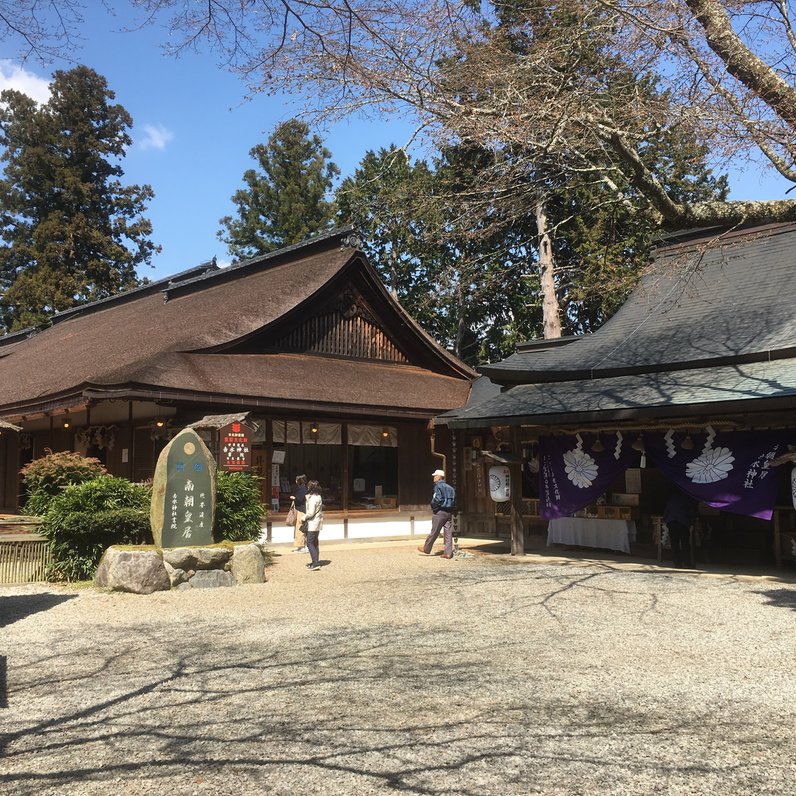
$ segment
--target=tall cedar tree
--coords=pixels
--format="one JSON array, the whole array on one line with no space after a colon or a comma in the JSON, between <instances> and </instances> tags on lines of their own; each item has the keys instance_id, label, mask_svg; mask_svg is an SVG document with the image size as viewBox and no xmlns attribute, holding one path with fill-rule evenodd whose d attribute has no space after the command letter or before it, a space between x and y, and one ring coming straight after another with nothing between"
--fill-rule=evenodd
<instances>
[{"instance_id":1,"label":"tall cedar tree","mask_svg":"<svg viewBox=\"0 0 796 796\"><path fill-rule=\"evenodd\" d=\"M0 159L5 165L0 186L0 280L2 324L8 331L41 324L56 312L114 294L137 285L136 266L151 263L151 255L160 249L150 239L152 223L143 216L147 202L154 196L150 185L123 186L119 179L124 173L118 162L132 141L128 133L133 119L121 105L111 103L115 96L102 76L82 65L71 70L54 72L50 100L41 106L19 91L7 90L0 93L0 144L5 148Z\"/></svg>"},{"instance_id":2,"label":"tall cedar tree","mask_svg":"<svg viewBox=\"0 0 796 796\"><path fill-rule=\"evenodd\" d=\"M425 325L431 320L424 303L433 274L431 266L434 256L433 248L427 242L427 219L423 200L432 190L433 174L423 159L412 163L403 150L392 146L377 152L368 151L353 174L342 181L336 193L339 224L352 224L364 235L363 247L390 291L416 319Z\"/></svg>"},{"instance_id":3,"label":"tall cedar tree","mask_svg":"<svg viewBox=\"0 0 796 796\"><path fill-rule=\"evenodd\" d=\"M578 145L568 150L564 140L553 158L546 147L529 144L494 146L493 160L485 159L480 169L458 171L461 220L458 224L467 236L489 230L495 258L515 265L519 256L538 257L540 230L536 229L535 207L541 203L545 208L554 251L554 303L560 306L564 332L593 331L617 309L635 283L646 261L657 224L653 213L637 212L647 203L644 195L610 149L592 152L589 169L578 168ZM659 90L655 76L634 74L610 49L598 17L584 21L569 5L533 6L510 0L501 5L497 24L506 51L523 57L544 43L565 40L569 45L554 50L546 65L551 72L585 83L599 75L602 108L621 108L630 94L646 105L667 106L671 97ZM627 114L626 130L640 141L638 152L645 168L675 201L685 203L723 202L727 196L726 178L713 176L706 164L708 151L683 129L648 129L642 120ZM523 312L514 311L504 328L516 339L522 335L522 325L536 318L544 297L533 295ZM507 267L504 285L495 284L497 296L508 297L518 283ZM600 175L610 173L614 186L609 186ZM526 275L526 286L533 287L533 276ZM468 74L465 60L462 75Z\"/></svg>"},{"instance_id":4,"label":"tall cedar tree","mask_svg":"<svg viewBox=\"0 0 796 796\"><path fill-rule=\"evenodd\" d=\"M465 235L459 227L463 191L472 191L484 198L477 180L492 156L484 148L449 147L429 164L423 160L412 162L396 147L366 154L353 176L345 179L336 193L340 222L354 224L363 232L367 254L391 291L431 335L465 361L473 364L508 354L514 342L527 336L539 320L539 312L530 308L539 286L527 249L522 244L522 234L503 225L497 237L488 224L478 223Z\"/></svg>"},{"instance_id":5,"label":"tall cedar tree","mask_svg":"<svg viewBox=\"0 0 796 796\"><path fill-rule=\"evenodd\" d=\"M248 169L243 176L245 186L233 195L232 200L237 207L237 217L227 216L219 221L225 229L218 232L218 238L228 246L229 253L236 261L258 256L301 241L326 229L334 217L335 205L326 198L340 169L330 160L331 155L317 135L310 136L309 126L299 120L291 119L277 126L265 145L259 144L250 150L251 157L257 161L260 170Z\"/></svg>"},{"instance_id":6,"label":"tall cedar tree","mask_svg":"<svg viewBox=\"0 0 796 796\"><path fill-rule=\"evenodd\" d=\"M574 178L558 189L548 205L551 215L560 222L556 230L555 257L559 273L559 293L567 332L578 333L594 331L618 309L636 284L641 272L648 262L650 249L660 231L648 214L636 214L623 203L609 201L603 186ZM643 152L646 166L677 202L726 202L728 188L726 176L714 176L706 164L707 148L675 130L667 130L660 133ZM626 195L632 197L634 193L632 186L625 186Z\"/></svg>"}]
</instances>

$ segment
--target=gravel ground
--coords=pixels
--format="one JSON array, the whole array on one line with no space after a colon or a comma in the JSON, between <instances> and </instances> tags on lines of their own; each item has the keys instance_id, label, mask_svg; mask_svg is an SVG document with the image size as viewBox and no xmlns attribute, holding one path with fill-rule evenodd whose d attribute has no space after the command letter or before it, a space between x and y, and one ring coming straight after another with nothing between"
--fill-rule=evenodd
<instances>
[{"instance_id":1,"label":"gravel ground","mask_svg":"<svg viewBox=\"0 0 796 796\"><path fill-rule=\"evenodd\" d=\"M796 584L785 580L698 575L626 561L565 560L477 553L451 561L417 555L416 543L326 545L321 556L328 562L318 574L305 571L306 556L280 551L264 585L139 596L43 586L0 587L0 654L6 657L7 696L0 711L0 789L5 794L380 794L728 794L796 794Z\"/></svg>"}]
</instances>

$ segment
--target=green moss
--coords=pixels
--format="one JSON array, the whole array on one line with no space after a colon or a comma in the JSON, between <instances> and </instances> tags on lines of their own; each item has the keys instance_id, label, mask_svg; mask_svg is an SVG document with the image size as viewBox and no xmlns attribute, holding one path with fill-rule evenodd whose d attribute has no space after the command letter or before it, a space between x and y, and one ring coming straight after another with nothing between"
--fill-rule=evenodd
<instances>
[{"instance_id":1,"label":"green moss","mask_svg":"<svg viewBox=\"0 0 796 796\"><path fill-rule=\"evenodd\" d=\"M159 551L162 549L153 544L136 545L128 544L113 544L107 549L112 549L124 551L143 551L150 550Z\"/></svg>"}]
</instances>

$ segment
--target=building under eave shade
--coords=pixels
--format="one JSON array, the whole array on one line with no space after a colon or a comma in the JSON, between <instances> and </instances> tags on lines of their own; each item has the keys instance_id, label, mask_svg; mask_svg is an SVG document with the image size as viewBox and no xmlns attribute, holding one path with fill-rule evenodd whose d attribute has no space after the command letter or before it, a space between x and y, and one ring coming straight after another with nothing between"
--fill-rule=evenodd
<instances>
[{"instance_id":1,"label":"building under eave shade","mask_svg":"<svg viewBox=\"0 0 796 796\"><path fill-rule=\"evenodd\" d=\"M462 451L460 487L464 529L499 530L513 522L515 552L522 546L521 531L549 532L548 522L575 527L596 520L632 522L640 552L643 540L655 540L666 494L673 483L700 500L704 556L747 561L796 560L796 523L791 492L791 463L788 446L796 445L796 224L780 224L730 230L701 230L673 236L656 249L651 266L621 309L593 335L527 342L505 361L477 368L496 389L445 415L436 422L454 430L458 449ZM490 500L488 470L501 463L523 470L522 490L514 489L515 506ZM770 469L761 464L786 458Z\"/></svg>"},{"instance_id":2,"label":"building under eave shade","mask_svg":"<svg viewBox=\"0 0 796 796\"><path fill-rule=\"evenodd\" d=\"M37 332L19 332L0 339L0 417L22 428L21 433L0 435L0 504L6 511L20 507L19 467L50 450L76 450L100 457L111 473L139 481L151 478L158 453L175 432L193 423L217 454L219 417L239 417L252 432L252 466L263 478L263 500L272 511L270 529L275 542L292 535L275 517L287 509L295 475L302 473L321 482L326 508L326 537L409 533L415 520L427 518L432 471L441 465L446 432L434 434L430 419L467 401L474 372L431 339L387 292L349 230L342 230L222 270L213 262L129 292L56 315L50 328Z\"/></svg>"}]
</instances>

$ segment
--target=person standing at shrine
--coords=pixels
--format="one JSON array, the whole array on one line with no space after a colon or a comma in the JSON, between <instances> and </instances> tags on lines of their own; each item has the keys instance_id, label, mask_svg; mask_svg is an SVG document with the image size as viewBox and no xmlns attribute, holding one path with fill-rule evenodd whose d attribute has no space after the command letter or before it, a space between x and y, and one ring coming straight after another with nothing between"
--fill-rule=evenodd
<instances>
[{"instance_id":1,"label":"person standing at shrine","mask_svg":"<svg viewBox=\"0 0 796 796\"><path fill-rule=\"evenodd\" d=\"M691 544L691 529L697 512L697 501L677 489L673 489L666 503L663 516L669 533L673 563L676 568L689 568L693 567Z\"/></svg>"},{"instance_id":2,"label":"person standing at shrine","mask_svg":"<svg viewBox=\"0 0 796 796\"><path fill-rule=\"evenodd\" d=\"M307 487L305 522L306 526L306 542L311 558L308 568L311 572L320 570L319 549L319 534L323 525L323 505L320 486L317 480L310 480Z\"/></svg>"}]
</instances>

